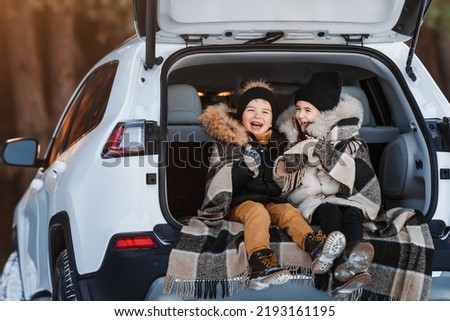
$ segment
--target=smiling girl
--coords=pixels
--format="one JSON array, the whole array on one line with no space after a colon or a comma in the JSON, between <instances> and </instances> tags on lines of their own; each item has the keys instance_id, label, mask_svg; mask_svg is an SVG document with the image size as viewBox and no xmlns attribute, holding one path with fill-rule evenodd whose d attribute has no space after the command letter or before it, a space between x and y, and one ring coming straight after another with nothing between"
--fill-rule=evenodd
<instances>
[{"instance_id":1,"label":"smiling girl","mask_svg":"<svg viewBox=\"0 0 450 321\"><path fill-rule=\"evenodd\" d=\"M332 71L314 74L310 80L295 93L295 111L288 109L280 118L279 128L295 145L276 161L275 178L288 194L288 201L298 208L306 220L313 225L318 225L325 233L337 230L344 232L347 243L343 256L338 259L332 274L332 295L337 297L366 286L372 280L368 270L374 256L373 246L367 242L363 242L363 223L376 218L381 206L381 194L379 184L370 160L367 143L359 137L359 129L362 123L363 111L361 102L348 94L341 94L343 80L340 73Z\"/></svg>"}]
</instances>

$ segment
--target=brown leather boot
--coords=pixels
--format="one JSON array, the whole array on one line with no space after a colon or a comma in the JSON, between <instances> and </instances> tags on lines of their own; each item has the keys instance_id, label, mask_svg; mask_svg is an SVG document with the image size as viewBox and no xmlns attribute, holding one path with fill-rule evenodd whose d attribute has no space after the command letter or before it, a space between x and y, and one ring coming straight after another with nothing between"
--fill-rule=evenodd
<instances>
[{"instance_id":1,"label":"brown leather boot","mask_svg":"<svg viewBox=\"0 0 450 321\"><path fill-rule=\"evenodd\" d=\"M349 249L345 251L344 255L343 262L337 266L334 272L334 277L338 280L342 282L346 282L359 273L366 271L370 265L373 259L374 255L374 248L370 243L366 242L359 242Z\"/></svg>"},{"instance_id":2,"label":"brown leather boot","mask_svg":"<svg viewBox=\"0 0 450 321\"><path fill-rule=\"evenodd\" d=\"M332 266L335 259L341 255L345 248L346 242L344 234L339 231L334 231L327 236L321 231L311 234L309 234L305 240L304 246L304 250L311 254L312 269L315 274L323 274L329 271Z\"/></svg>"},{"instance_id":3,"label":"brown leather boot","mask_svg":"<svg viewBox=\"0 0 450 321\"><path fill-rule=\"evenodd\" d=\"M267 288L271 285L276 285L283 284L289 281L291 277L291 273L278 265L275 255L271 249L263 249L255 252L250 256L249 263L251 269L251 273L249 283L249 288L256 290L263 290Z\"/></svg>"}]
</instances>

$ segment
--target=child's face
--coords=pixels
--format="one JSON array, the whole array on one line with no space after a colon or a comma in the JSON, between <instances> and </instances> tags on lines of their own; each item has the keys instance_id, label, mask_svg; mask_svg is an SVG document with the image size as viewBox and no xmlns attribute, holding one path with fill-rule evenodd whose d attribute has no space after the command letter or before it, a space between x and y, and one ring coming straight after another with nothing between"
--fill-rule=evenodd
<instances>
[{"instance_id":1,"label":"child's face","mask_svg":"<svg viewBox=\"0 0 450 321\"><path fill-rule=\"evenodd\" d=\"M270 103L263 99L254 99L249 102L244 111L242 115L242 123L246 130L254 134L260 134L264 133L269 130L272 126L272 109Z\"/></svg>"},{"instance_id":2,"label":"child's face","mask_svg":"<svg viewBox=\"0 0 450 321\"><path fill-rule=\"evenodd\" d=\"M320 112L315 106L310 103L306 101L301 100L296 102L296 109L295 118L300 126L303 133L305 133L307 128L312 122L313 124L320 113Z\"/></svg>"}]
</instances>

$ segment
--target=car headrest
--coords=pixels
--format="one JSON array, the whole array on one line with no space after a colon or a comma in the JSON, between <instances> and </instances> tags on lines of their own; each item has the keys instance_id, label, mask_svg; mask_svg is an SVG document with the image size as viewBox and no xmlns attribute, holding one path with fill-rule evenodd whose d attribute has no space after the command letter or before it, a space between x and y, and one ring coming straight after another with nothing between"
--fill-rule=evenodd
<instances>
[{"instance_id":1,"label":"car headrest","mask_svg":"<svg viewBox=\"0 0 450 321\"><path fill-rule=\"evenodd\" d=\"M342 89L342 93L346 93L355 98L356 98L361 101L363 108L363 117L362 126L364 127L371 126L376 126L372 112L369 105L368 99L365 93L361 88L354 86L343 86Z\"/></svg>"},{"instance_id":2,"label":"car headrest","mask_svg":"<svg viewBox=\"0 0 450 321\"><path fill-rule=\"evenodd\" d=\"M199 117L202 111L202 106L200 98L196 89L192 86L183 84L168 85L168 124L184 125L195 124L199 124Z\"/></svg>"}]
</instances>

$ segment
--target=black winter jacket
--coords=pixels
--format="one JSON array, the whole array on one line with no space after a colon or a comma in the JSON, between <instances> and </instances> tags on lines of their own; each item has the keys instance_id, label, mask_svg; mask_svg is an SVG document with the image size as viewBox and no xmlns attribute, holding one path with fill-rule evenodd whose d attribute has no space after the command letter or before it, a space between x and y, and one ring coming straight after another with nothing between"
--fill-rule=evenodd
<instances>
[{"instance_id":1,"label":"black winter jacket","mask_svg":"<svg viewBox=\"0 0 450 321\"><path fill-rule=\"evenodd\" d=\"M269 202L286 202L285 198L281 197L281 189L273 179L273 164L277 157L282 154L287 144L287 140L284 135L274 131L267 146L263 146L250 134L246 131L242 124L233 117L234 110L223 102L206 108L199 119L205 128L206 132L217 140L214 144L207 180L205 198L198 215L209 219L222 218L228 215L230 208L248 200L251 200L265 204ZM259 166L249 166L244 155L249 153L253 155L258 154L261 161Z\"/></svg>"}]
</instances>

